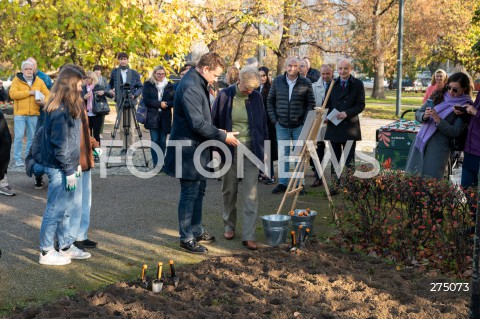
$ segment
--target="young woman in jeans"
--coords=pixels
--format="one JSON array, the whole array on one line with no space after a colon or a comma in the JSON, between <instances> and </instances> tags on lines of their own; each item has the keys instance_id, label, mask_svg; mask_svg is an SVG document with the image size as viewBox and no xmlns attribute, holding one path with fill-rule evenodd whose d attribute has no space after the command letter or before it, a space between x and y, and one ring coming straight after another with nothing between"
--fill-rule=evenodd
<instances>
[{"instance_id":1,"label":"young woman in jeans","mask_svg":"<svg viewBox=\"0 0 480 319\"><path fill-rule=\"evenodd\" d=\"M65 265L70 263L72 259L88 259L91 255L79 249L73 245L65 246L65 234L68 230L68 219L65 215L67 205L71 203L76 186L77 172L82 169L79 165L80 141L80 115L84 104L81 94L83 74L79 71L70 67L65 67L61 71L53 88L45 110L44 132L41 143L42 162L45 167L45 172L49 178L49 183L47 195L47 203L40 230L40 247L41 251L39 260L40 264L49 265ZM60 252L54 249L54 236L57 236Z\"/></svg>"}]
</instances>

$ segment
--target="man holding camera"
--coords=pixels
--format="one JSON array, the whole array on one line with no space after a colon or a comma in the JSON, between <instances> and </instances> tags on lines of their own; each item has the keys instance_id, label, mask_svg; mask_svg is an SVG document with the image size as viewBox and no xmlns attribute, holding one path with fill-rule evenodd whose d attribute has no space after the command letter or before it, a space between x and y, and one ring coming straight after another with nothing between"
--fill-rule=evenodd
<instances>
[{"instance_id":1,"label":"man holding camera","mask_svg":"<svg viewBox=\"0 0 480 319\"><path fill-rule=\"evenodd\" d=\"M141 95L143 87L139 73L132 69L130 69L128 64L129 60L128 55L124 52L120 52L117 56L119 66L111 71L109 83L109 91L114 97L116 104L116 111L119 112L120 105L121 106L134 108L136 103L136 99ZM120 124L120 134L123 135L123 144L124 146L121 152L121 155L125 155L129 146L133 144L134 120L133 118L134 114L134 110L128 114L130 114L130 125L128 128L128 135L124 133L122 124ZM130 99L132 105L128 105L127 99ZM122 119L119 123L123 123ZM125 138L128 136L128 140Z\"/></svg>"}]
</instances>

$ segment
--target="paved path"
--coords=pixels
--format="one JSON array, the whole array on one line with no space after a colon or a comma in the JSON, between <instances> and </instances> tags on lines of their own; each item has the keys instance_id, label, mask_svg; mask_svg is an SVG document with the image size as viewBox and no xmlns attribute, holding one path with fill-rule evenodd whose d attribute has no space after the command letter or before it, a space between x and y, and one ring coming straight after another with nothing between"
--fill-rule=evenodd
<instances>
[{"instance_id":1,"label":"paved path","mask_svg":"<svg viewBox=\"0 0 480 319\"><path fill-rule=\"evenodd\" d=\"M46 189L33 190L33 180L25 175L23 168L16 168L10 165L8 178L17 193L15 197L0 196L0 245L3 255L0 259L0 311L15 304L26 304L36 301L50 300L80 290L95 289L103 285L129 278L138 273L142 264L147 263L152 266L158 261L166 262L170 259L175 259L180 266L200 261L204 256L191 255L178 249L177 205L179 193L179 182L161 174L147 180L135 177L125 168L109 168L106 178L100 178L98 167L93 170L93 192L91 229L89 237L99 242L99 249L91 250L92 258L88 260L74 261L70 265L62 267L47 267L38 264L38 237L42 216L46 203ZM209 230L219 237L223 234L220 182L211 179L208 183L205 206L204 222ZM261 184L259 188L259 215L275 214L282 196L270 194L273 187ZM375 129L391 121L373 120L365 118L361 120L364 139L359 145L359 149L364 150L373 148L375 138ZM239 238L229 242L220 237L216 245L209 245L210 252L209 256L230 254L243 248ZM300 197L297 207L327 207L324 196L321 189L310 189L308 195ZM257 223L257 240L263 243L263 232L260 219ZM312 178L309 174L307 178L307 186L311 183ZM108 135L108 124L103 135ZM120 151L116 146L114 153ZM148 151L147 156L150 161L150 155ZM109 116L107 123L112 121Z\"/></svg>"}]
</instances>

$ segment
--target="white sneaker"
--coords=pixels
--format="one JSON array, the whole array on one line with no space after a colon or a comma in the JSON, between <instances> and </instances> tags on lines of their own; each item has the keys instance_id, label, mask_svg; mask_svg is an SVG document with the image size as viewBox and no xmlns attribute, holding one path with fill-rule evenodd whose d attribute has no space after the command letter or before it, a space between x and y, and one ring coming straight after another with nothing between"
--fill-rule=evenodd
<instances>
[{"instance_id":1,"label":"white sneaker","mask_svg":"<svg viewBox=\"0 0 480 319\"><path fill-rule=\"evenodd\" d=\"M13 190L9 185L5 185L7 186L0 187L0 194L2 194L8 196L15 196L16 194Z\"/></svg>"},{"instance_id":2,"label":"white sneaker","mask_svg":"<svg viewBox=\"0 0 480 319\"><path fill-rule=\"evenodd\" d=\"M60 249L60 253L65 256L69 257L71 259L87 259L91 257L91 254L83 250L78 248L73 244L65 251L61 250Z\"/></svg>"},{"instance_id":3,"label":"white sneaker","mask_svg":"<svg viewBox=\"0 0 480 319\"><path fill-rule=\"evenodd\" d=\"M23 167L26 165L21 161L16 161L15 164L16 167Z\"/></svg>"},{"instance_id":4,"label":"white sneaker","mask_svg":"<svg viewBox=\"0 0 480 319\"><path fill-rule=\"evenodd\" d=\"M68 256L60 254L60 253L53 249L52 249L45 255L43 255L42 251L40 254L39 263L45 265L54 265L58 266L70 264L71 260Z\"/></svg>"}]
</instances>

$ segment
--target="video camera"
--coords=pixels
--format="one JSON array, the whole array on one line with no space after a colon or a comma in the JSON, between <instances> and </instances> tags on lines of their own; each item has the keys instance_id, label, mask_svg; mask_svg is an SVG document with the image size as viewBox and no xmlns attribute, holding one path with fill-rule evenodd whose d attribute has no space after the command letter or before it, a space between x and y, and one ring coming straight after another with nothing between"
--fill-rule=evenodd
<instances>
[{"instance_id":1,"label":"video camera","mask_svg":"<svg viewBox=\"0 0 480 319\"><path fill-rule=\"evenodd\" d=\"M124 82L126 83L120 84L121 94L122 98L123 96L123 103L122 103L125 108L128 108L132 106L133 104L131 100L133 97L131 93L131 86L129 82Z\"/></svg>"}]
</instances>

